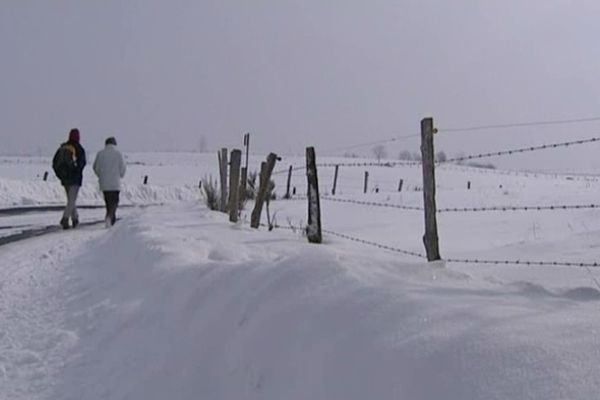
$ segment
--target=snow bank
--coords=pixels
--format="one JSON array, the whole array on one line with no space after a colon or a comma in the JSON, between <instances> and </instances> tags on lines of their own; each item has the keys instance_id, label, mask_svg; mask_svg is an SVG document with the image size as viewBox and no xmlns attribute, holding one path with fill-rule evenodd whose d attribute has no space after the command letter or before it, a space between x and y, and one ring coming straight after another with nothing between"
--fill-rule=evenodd
<instances>
[{"instance_id":1,"label":"snow bank","mask_svg":"<svg viewBox=\"0 0 600 400\"><path fill-rule=\"evenodd\" d=\"M73 283L68 291L69 303L66 312L66 330L76 333L78 339L52 398L61 399L296 399L566 399L594 399L600 387L600 376L595 371L600 355L600 321L589 316L596 314L600 293L590 286L557 290L529 283L504 283L430 265L404 263L385 253L344 246L333 240L322 246L305 244L305 239L288 232L265 232L227 223L225 215L210 212L198 206L170 206L126 218L67 266Z\"/></svg>"},{"instance_id":2,"label":"snow bank","mask_svg":"<svg viewBox=\"0 0 600 400\"><path fill-rule=\"evenodd\" d=\"M0 177L0 208L18 206L64 204L65 200L64 188L57 182L5 179ZM170 185L164 186L123 184L121 192L121 204L150 204L165 203L177 201L192 201L200 198L200 192L198 188L191 185ZM84 183L80 190L77 204L84 205L104 204L102 194L97 185Z\"/></svg>"}]
</instances>

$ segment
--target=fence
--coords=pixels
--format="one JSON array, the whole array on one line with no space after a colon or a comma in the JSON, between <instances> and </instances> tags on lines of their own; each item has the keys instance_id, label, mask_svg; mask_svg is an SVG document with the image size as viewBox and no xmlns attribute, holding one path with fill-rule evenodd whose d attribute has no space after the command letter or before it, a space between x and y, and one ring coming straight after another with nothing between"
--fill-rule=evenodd
<instances>
[{"instance_id":1,"label":"fence","mask_svg":"<svg viewBox=\"0 0 600 400\"><path fill-rule=\"evenodd\" d=\"M314 163L315 170L306 175L316 177L316 169L323 170L334 169L331 193L314 194L315 183L307 183L308 195L295 195L296 189L290 185L292 174L307 171L307 165L291 165L287 168L273 171L266 179L279 176L287 180L285 199L297 201L308 201L309 219L320 218L320 207L314 202L319 200L329 203L350 204L365 208L383 208L405 212L417 212L424 215L425 223L425 233L423 237L424 253L410 249L405 249L332 230L328 228L322 228L322 233L328 235L398 253L431 261L442 259L439 249L439 238L437 228L437 216L442 214L459 213L528 212L563 212L571 210L594 210L600 208L600 203L574 204L540 204L520 205L510 204L473 207L475 206L436 207L436 170L444 171L459 170L488 174L524 177L534 179L562 179L580 182L599 182L596 176L588 176L564 175L534 172L486 170L456 164L461 162L492 157L510 156L517 154L584 145L599 142L600 136L582 139L475 154L438 161L434 161L434 147L433 140L435 132L466 132L481 129L503 129L519 126L529 126L556 124L565 124L596 121L600 118L587 119L544 121L513 124L486 125L463 128L435 129L432 119L426 119L421 122L422 154L422 161L386 161L382 162L364 161ZM341 190L337 187L340 169L358 169L367 167L386 168L414 168L413 174L422 173L420 182L416 183L416 175L412 181L401 177L395 182L387 181L386 185L397 187L396 192L409 191L423 195L423 205L403 204L396 204L389 202L362 200L340 197ZM518 259L494 259L459 257L447 257L444 261L454 263L489 265L551 266L583 267L588 268L600 266L600 262L552 260ZM356 178L352 188L367 194L370 174L365 171L355 174ZM297 227L277 225L269 223L270 229L283 228L298 229ZM383 143L379 141L362 144L367 145ZM380 188L375 187L370 191L378 193ZM465 186L468 190L471 186L470 180ZM397 138L387 140L389 143Z\"/></svg>"}]
</instances>

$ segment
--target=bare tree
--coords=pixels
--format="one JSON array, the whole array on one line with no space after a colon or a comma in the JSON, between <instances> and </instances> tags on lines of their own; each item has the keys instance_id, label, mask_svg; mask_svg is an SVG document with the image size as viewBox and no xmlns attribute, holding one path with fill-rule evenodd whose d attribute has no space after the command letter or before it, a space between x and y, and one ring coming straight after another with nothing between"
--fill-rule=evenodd
<instances>
[{"instance_id":1,"label":"bare tree","mask_svg":"<svg viewBox=\"0 0 600 400\"><path fill-rule=\"evenodd\" d=\"M387 155L387 153L385 147L382 145L378 145L374 147L373 146L372 151L378 162L380 162L381 159L386 157Z\"/></svg>"},{"instance_id":2,"label":"bare tree","mask_svg":"<svg viewBox=\"0 0 600 400\"><path fill-rule=\"evenodd\" d=\"M408 150L402 150L399 154L398 159L400 160L407 161L411 161L412 159L412 155L410 151Z\"/></svg>"},{"instance_id":3,"label":"bare tree","mask_svg":"<svg viewBox=\"0 0 600 400\"><path fill-rule=\"evenodd\" d=\"M447 156L444 151L440 151L436 154L435 158L437 162L443 162L447 161Z\"/></svg>"}]
</instances>

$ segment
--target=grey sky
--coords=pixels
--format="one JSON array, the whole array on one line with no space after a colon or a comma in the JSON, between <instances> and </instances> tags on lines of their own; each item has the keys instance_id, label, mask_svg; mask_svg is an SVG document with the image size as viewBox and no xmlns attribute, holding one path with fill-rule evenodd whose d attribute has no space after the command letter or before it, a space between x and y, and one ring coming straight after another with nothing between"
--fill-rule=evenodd
<instances>
[{"instance_id":1,"label":"grey sky","mask_svg":"<svg viewBox=\"0 0 600 400\"><path fill-rule=\"evenodd\" d=\"M317 145L317 152L358 143L418 133L420 118L433 115L439 128L496 123L600 116L600 23L600 2L593 0L427 0L211 1L151 0L129 1L57 1L8 0L0 2L0 132L3 152L51 152L71 127L80 127L84 144L97 149L107 135L115 135L125 150L193 149L204 134L211 148L241 145L242 134L251 131L254 150L302 153L304 145ZM580 125L438 135L437 146L451 153L463 149L468 153L600 135L600 122ZM418 150L416 139L389 146L392 157L403 147ZM353 150L367 154L370 147ZM559 157L573 157L568 150ZM555 152L544 159L552 162Z\"/></svg>"}]
</instances>

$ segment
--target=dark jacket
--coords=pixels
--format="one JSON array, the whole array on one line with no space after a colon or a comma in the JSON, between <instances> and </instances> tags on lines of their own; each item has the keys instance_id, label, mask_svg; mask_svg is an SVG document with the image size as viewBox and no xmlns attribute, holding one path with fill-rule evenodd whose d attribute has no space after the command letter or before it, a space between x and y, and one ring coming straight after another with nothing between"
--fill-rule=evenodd
<instances>
[{"instance_id":1,"label":"dark jacket","mask_svg":"<svg viewBox=\"0 0 600 400\"><path fill-rule=\"evenodd\" d=\"M86 164L86 157L84 148L80 144L78 141L70 140L62 144L72 145L75 149L75 169L70 172L66 178L60 180L63 186L71 186L75 185L82 186L83 170ZM55 154L54 158L56 159L57 155ZM53 166L55 162L53 159Z\"/></svg>"}]
</instances>

